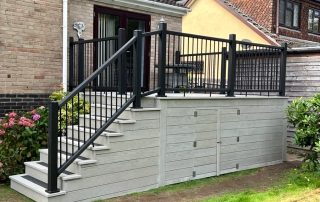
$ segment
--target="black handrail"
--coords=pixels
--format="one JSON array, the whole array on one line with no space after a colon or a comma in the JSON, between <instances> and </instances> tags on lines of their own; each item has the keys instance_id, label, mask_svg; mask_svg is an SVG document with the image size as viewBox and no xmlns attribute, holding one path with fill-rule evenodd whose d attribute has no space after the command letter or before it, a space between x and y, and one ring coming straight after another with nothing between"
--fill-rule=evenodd
<instances>
[{"instance_id":1,"label":"black handrail","mask_svg":"<svg viewBox=\"0 0 320 202\"><path fill-rule=\"evenodd\" d=\"M55 102L49 103L50 112L48 152L49 152L48 161L48 193L54 193L59 191L57 187L57 177L68 168L68 166L78 158L90 145L94 146L94 142L119 115L128 107L133 103L133 107L137 108L141 108L141 89L138 81L141 80L142 36L141 31L135 31L134 36L124 45L117 50L106 62L87 78L63 99L59 103ZM133 90L133 94L127 94L127 92L123 92L120 94L117 92L110 92L111 100L109 102L111 111L109 115L107 111L102 116L102 91L97 99L97 90L94 88L97 82L97 78L105 76L104 81L107 87L106 79L110 76L106 73L114 74L109 71L115 63L123 58L122 55L132 46L135 58L133 73L133 80L138 84ZM83 119L84 129L84 137L81 137L80 128L78 124L78 131L75 131L74 124L79 121L81 115ZM100 115L96 115L99 111L95 103L94 110L90 109L87 112L87 106L94 107L90 105L93 98L96 104L100 98ZM89 137L86 139L86 130L88 127L90 132L94 128L94 133L89 132ZM69 138L71 138L72 144L70 151L68 151L68 144ZM94 111L94 124L91 123L91 116ZM86 127L86 120L87 116L90 120L90 124ZM68 133L68 125L72 125L72 130ZM107 90L106 92L105 104L107 105L108 101L107 94ZM63 152L65 153L66 157L65 161L62 161ZM62 145L62 138L65 138L65 146ZM60 144L58 144L58 139L60 136ZM114 98L116 103L111 103ZM85 140L80 145L81 139ZM115 105L115 111L113 114L113 108ZM81 98L80 93L82 93L83 98ZM60 159L58 159L58 154L60 154ZM89 89L89 93L85 91ZM86 99L90 101L87 103ZM117 102L119 98L121 101Z\"/></svg>"},{"instance_id":2,"label":"black handrail","mask_svg":"<svg viewBox=\"0 0 320 202\"><path fill-rule=\"evenodd\" d=\"M132 104L134 108L141 108L141 97L157 93L159 97L164 97L168 91L200 92L210 93L215 92L229 96L234 96L236 92L241 93L277 93L281 96L285 96L286 57L287 45L280 47L247 42L236 41L236 35L231 35L226 39L176 32L167 30L167 23L160 23L158 31L144 33L136 30L132 38L124 44L125 29L119 29L119 36L100 39L82 40L70 43L80 45L78 65L83 67L85 62L90 68L99 66L98 59L103 56L103 64L87 77L79 84L61 101L49 103L49 122L48 187L47 192L51 193L58 192L57 183L57 177L71 165L90 145L95 146L94 142L117 118L124 110ZM147 65L143 60L144 55L152 55L144 51L152 41L153 52L151 64L154 70L144 78L153 77L153 86L142 92L142 65ZM95 44L93 48L93 61L84 59L84 48L82 44L102 41L119 40L111 55L98 55L105 52L101 49L106 47ZM72 59L69 64L73 66L76 61ZM66 161L62 160L62 154L66 154ZM70 51L72 57L76 50L72 49ZM71 148L67 145L70 139L72 144ZM126 52L131 52L128 58ZM89 129L89 134L86 134L86 129ZM80 133L81 126L84 132ZM102 107L107 108L103 112ZM108 58L104 63L104 58Z\"/></svg>"},{"instance_id":3,"label":"black handrail","mask_svg":"<svg viewBox=\"0 0 320 202\"><path fill-rule=\"evenodd\" d=\"M59 105L60 107L70 101L72 97L73 97L78 93L82 91L87 85L90 81L91 82L100 74L112 63L122 54L129 49L129 47L133 45L135 42L137 38L136 36L133 36L126 44L117 51L116 51L114 55L113 55L100 67L84 81L71 92L63 99L60 101Z\"/></svg>"}]
</instances>

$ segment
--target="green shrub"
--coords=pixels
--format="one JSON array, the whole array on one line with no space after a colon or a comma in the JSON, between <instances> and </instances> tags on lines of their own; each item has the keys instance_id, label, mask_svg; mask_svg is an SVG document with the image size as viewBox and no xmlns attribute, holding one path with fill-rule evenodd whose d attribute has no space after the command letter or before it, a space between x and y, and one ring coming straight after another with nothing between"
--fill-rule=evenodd
<instances>
[{"instance_id":1,"label":"green shrub","mask_svg":"<svg viewBox=\"0 0 320 202\"><path fill-rule=\"evenodd\" d=\"M25 172L24 171L24 162L28 161L39 160L39 148L46 148L47 144L48 124L48 110L44 107L40 107L30 112L18 113L12 112L5 116L0 122L0 181L4 181L8 180L8 176Z\"/></svg>"},{"instance_id":2,"label":"green shrub","mask_svg":"<svg viewBox=\"0 0 320 202\"><path fill-rule=\"evenodd\" d=\"M62 123L61 127L62 129L66 128L67 127L65 126L78 124L79 120L78 119L79 114L86 114L90 112L90 104L82 99L78 99L78 96L75 96L72 101L71 99L66 105L62 107L61 112L61 122L59 119L59 124ZM68 94L66 93L61 90L53 92L50 96L51 101L60 101Z\"/></svg>"},{"instance_id":3,"label":"green shrub","mask_svg":"<svg viewBox=\"0 0 320 202\"><path fill-rule=\"evenodd\" d=\"M308 170L316 170L320 168L318 158L318 153L316 153L320 151L320 142L319 144L320 136L320 94L316 94L316 95L310 98L306 99L300 98L293 101L289 106L287 110L288 121L293 124L296 130L295 133L295 143L299 146L304 147L308 147L309 151L305 157L305 163L304 167Z\"/></svg>"}]
</instances>

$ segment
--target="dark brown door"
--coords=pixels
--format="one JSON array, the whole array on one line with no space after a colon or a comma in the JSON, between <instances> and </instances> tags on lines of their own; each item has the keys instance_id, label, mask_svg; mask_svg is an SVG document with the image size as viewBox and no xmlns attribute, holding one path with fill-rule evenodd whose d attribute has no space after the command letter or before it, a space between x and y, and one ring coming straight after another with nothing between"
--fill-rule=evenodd
<instances>
[{"instance_id":1,"label":"dark brown door","mask_svg":"<svg viewBox=\"0 0 320 202\"><path fill-rule=\"evenodd\" d=\"M151 17L148 15L141 14L125 11L98 6L94 6L94 38L102 38L111 37L117 35L119 28L125 28L127 35L127 40L133 37L133 30L141 30L144 32L150 32L150 21ZM149 55L150 49L150 41L144 41L144 55L142 75L142 84L143 90L147 90L149 85L150 61ZM132 49L127 51L127 60L128 78L132 77L130 69L132 69L132 58L133 54ZM108 58L103 58L99 60L97 67L99 66ZM114 53L110 52L111 53L103 54L110 56Z\"/></svg>"}]
</instances>

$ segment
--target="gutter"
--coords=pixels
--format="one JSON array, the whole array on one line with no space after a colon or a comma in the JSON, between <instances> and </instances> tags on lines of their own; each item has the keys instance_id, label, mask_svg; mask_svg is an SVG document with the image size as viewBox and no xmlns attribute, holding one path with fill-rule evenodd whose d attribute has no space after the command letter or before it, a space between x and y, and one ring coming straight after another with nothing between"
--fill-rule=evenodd
<instances>
[{"instance_id":1,"label":"gutter","mask_svg":"<svg viewBox=\"0 0 320 202\"><path fill-rule=\"evenodd\" d=\"M125 7L129 8L143 10L141 11L153 12L161 14L166 14L180 17L185 15L192 10L189 9L184 7L182 7L176 6L158 2L146 0L95 0L95 1L108 4Z\"/></svg>"},{"instance_id":2,"label":"gutter","mask_svg":"<svg viewBox=\"0 0 320 202\"><path fill-rule=\"evenodd\" d=\"M62 79L63 91L66 92L67 90L67 86L68 68L67 70L68 62L68 0L63 0L63 61L62 68L63 66L62 75Z\"/></svg>"},{"instance_id":3,"label":"gutter","mask_svg":"<svg viewBox=\"0 0 320 202\"><path fill-rule=\"evenodd\" d=\"M317 46L313 47L306 47L296 48L288 49L288 54L309 54L307 53L312 54L320 54L320 46Z\"/></svg>"}]
</instances>

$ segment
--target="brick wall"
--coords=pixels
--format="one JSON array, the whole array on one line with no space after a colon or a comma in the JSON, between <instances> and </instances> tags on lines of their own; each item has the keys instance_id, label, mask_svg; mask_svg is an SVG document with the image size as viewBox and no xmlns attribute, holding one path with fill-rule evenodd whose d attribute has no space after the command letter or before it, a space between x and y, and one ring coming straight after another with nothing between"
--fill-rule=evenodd
<instances>
[{"instance_id":1,"label":"brick wall","mask_svg":"<svg viewBox=\"0 0 320 202\"><path fill-rule=\"evenodd\" d=\"M12 111L27 111L39 106L45 106L47 103L49 96L48 94L0 94L0 117L2 117L7 113L11 112Z\"/></svg>"},{"instance_id":2,"label":"brick wall","mask_svg":"<svg viewBox=\"0 0 320 202\"><path fill-rule=\"evenodd\" d=\"M61 27L62 23L62 1L58 0L8 0L0 2L0 64L0 94L19 94L23 93L30 94L49 93L54 89L58 88L61 82L62 70L62 31Z\"/></svg>"},{"instance_id":3,"label":"brick wall","mask_svg":"<svg viewBox=\"0 0 320 202\"><path fill-rule=\"evenodd\" d=\"M308 16L309 8L315 8L320 9L320 4L314 3L309 2L311 1L300 1L301 3L301 16L300 20L301 20L300 24L300 28L299 30L295 30L282 27L279 27L279 34L282 35L295 38L312 41L319 42L320 42L320 36L318 35L312 34L308 32Z\"/></svg>"},{"instance_id":4,"label":"brick wall","mask_svg":"<svg viewBox=\"0 0 320 202\"><path fill-rule=\"evenodd\" d=\"M274 10L276 10L276 1L274 0L229 0L230 4L231 3L237 7L244 13L249 16L258 23L269 30L269 31L273 31L276 30L274 26L276 18L275 20L276 13L274 13Z\"/></svg>"},{"instance_id":5,"label":"brick wall","mask_svg":"<svg viewBox=\"0 0 320 202\"><path fill-rule=\"evenodd\" d=\"M232 4L239 8L240 10L253 19L258 23L266 28L271 32L276 33L277 20L278 4L278 0L229 0ZM320 4L318 3L312 2L308 0L295 0L301 3L301 9L300 26L299 30L290 29L283 27L279 26L278 34L283 36L316 42L320 42L320 36L314 34L308 33L308 12L309 8L315 8L320 9Z\"/></svg>"},{"instance_id":6,"label":"brick wall","mask_svg":"<svg viewBox=\"0 0 320 202\"><path fill-rule=\"evenodd\" d=\"M93 31L94 9L94 5L95 5L127 11L138 13L146 14L151 16L151 23L150 27L151 31L158 30L158 24L161 18L163 17L168 26L168 29L174 31L182 31L182 17L170 16L170 15L154 13L149 11L128 9L128 8L101 3L84 0L72 0L69 6L70 10L69 11L69 32L70 36L74 36L77 41L76 31L72 29L72 24L77 21L84 22L86 26L86 30L83 34L83 39L89 39L93 38ZM150 81L150 89L154 88L153 84L155 79L157 84L157 78L154 78L154 73L158 70L154 68L154 64L156 60L154 57L154 38L151 38L151 42L150 65L150 75L149 73Z\"/></svg>"}]
</instances>

